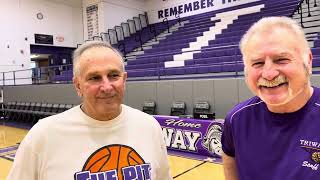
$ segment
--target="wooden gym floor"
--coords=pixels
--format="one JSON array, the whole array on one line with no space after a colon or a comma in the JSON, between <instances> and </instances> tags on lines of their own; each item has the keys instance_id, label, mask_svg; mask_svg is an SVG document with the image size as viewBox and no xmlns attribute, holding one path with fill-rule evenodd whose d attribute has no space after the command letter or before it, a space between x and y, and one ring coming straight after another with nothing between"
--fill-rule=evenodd
<instances>
[{"instance_id":1,"label":"wooden gym floor","mask_svg":"<svg viewBox=\"0 0 320 180\"><path fill-rule=\"evenodd\" d=\"M175 180L224 180L223 170L221 164L216 164L209 162L201 161L190 159L174 156L169 156L169 164L170 162L171 173ZM20 142L24 137L28 131L28 130L16 128L5 126L0 125L0 150L7 147L13 146ZM7 154L0 154L0 180L5 180L8 173L12 164L12 161L2 157Z\"/></svg>"}]
</instances>

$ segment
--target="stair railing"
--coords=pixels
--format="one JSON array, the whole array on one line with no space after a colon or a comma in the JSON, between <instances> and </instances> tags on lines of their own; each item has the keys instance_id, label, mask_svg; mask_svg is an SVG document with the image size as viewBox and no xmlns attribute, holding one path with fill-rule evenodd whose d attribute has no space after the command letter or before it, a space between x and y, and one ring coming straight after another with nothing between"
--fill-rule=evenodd
<instances>
[{"instance_id":1,"label":"stair railing","mask_svg":"<svg viewBox=\"0 0 320 180\"><path fill-rule=\"evenodd\" d=\"M169 22L167 18L164 18L163 21L163 23L166 23L168 32L169 34L170 32Z\"/></svg>"}]
</instances>

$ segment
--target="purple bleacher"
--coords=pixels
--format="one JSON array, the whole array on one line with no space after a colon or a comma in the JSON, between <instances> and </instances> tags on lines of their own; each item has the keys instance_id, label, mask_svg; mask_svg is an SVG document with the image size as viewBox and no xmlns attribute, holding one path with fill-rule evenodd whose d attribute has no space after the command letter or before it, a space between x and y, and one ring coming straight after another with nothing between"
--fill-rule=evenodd
<instances>
[{"instance_id":1,"label":"purple bleacher","mask_svg":"<svg viewBox=\"0 0 320 180\"><path fill-rule=\"evenodd\" d=\"M63 82L72 81L73 75L73 70L64 70L66 71L61 71L60 75L54 75L52 79L52 81L59 82Z\"/></svg>"},{"instance_id":2,"label":"purple bleacher","mask_svg":"<svg viewBox=\"0 0 320 180\"><path fill-rule=\"evenodd\" d=\"M320 40L319 36L320 38L319 34L318 36L314 36L318 39L314 40L314 48L316 48L320 47Z\"/></svg>"},{"instance_id":3,"label":"purple bleacher","mask_svg":"<svg viewBox=\"0 0 320 180\"><path fill-rule=\"evenodd\" d=\"M114 47L118 48L120 44L124 43L125 45L126 52L130 52L137 48L139 48L141 45L139 41L137 40L140 33L142 43L144 43L152 39L156 35L158 35L163 32L166 31L167 27L168 26L164 23L155 23L154 25L156 30L156 34L153 34L155 33L151 31L151 27L150 25L144 28L143 28L135 33L130 35L129 37L125 37L124 40L119 41L118 43L113 45ZM178 20L172 20L168 22L170 27L178 22L176 21Z\"/></svg>"},{"instance_id":4,"label":"purple bleacher","mask_svg":"<svg viewBox=\"0 0 320 180\"><path fill-rule=\"evenodd\" d=\"M311 50L313 55L315 55L320 56L320 47L315 47L317 48L312 48Z\"/></svg>"},{"instance_id":5,"label":"purple bleacher","mask_svg":"<svg viewBox=\"0 0 320 180\"><path fill-rule=\"evenodd\" d=\"M313 58L312 65L315 69L316 68L320 67L320 56L314 56Z\"/></svg>"},{"instance_id":6,"label":"purple bleacher","mask_svg":"<svg viewBox=\"0 0 320 180\"><path fill-rule=\"evenodd\" d=\"M212 73L218 73L222 72L222 66L224 65L220 64L215 64L217 65L211 65L207 66L209 67L209 72Z\"/></svg>"},{"instance_id":7,"label":"purple bleacher","mask_svg":"<svg viewBox=\"0 0 320 180\"><path fill-rule=\"evenodd\" d=\"M262 17L271 16L291 16L297 8L300 1L296 0L288 1L285 0L271 1L264 0L223 9L183 18L181 19L190 21L164 39L160 40L158 44L153 45L151 49L144 50L144 54L136 56L136 60L128 60L127 67L129 77L160 76L173 76L215 73L242 72L244 68L240 51L238 45L241 38L251 25ZM209 41L208 46L201 47L201 52L193 53L193 59L185 61L185 67L164 68L164 62L169 61L173 61L173 56L181 53L183 48L189 48L189 43L197 41L197 37L202 36L204 32L210 30L208 29L221 20L213 21L210 20L218 13L231 11L236 9L259 5L263 4L266 6L260 12L239 16L232 24L228 25L228 29L223 29L221 34L217 34L214 40ZM318 61L314 63L313 67L320 67L320 40L315 42L318 48L313 48L312 51Z\"/></svg>"},{"instance_id":8,"label":"purple bleacher","mask_svg":"<svg viewBox=\"0 0 320 180\"><path fill-rule=\"evenodd\" d=\"M53 77L53 81L57 82L61 82L72 81L72 76L61 75L57 75Z\"/></svg>"}]
</instances>

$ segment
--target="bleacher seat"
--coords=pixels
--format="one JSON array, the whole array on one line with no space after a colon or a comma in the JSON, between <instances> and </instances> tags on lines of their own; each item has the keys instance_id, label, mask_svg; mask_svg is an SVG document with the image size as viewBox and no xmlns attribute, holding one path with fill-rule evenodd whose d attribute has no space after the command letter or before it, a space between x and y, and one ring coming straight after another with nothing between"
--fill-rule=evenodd
<instances>
[{"instance_id":1,"label":"bleacher seat","mask_svg":"<svg viewBox=\"0 0 320 180\"><path fill-rule=\"evenodd\" d=\"M177 102L173 102L170 112L170 115L173 116L177 116L186 115L186 106L185 102L179 101L175 101Z\"/></svg>"},{"instance_id":2,"label":"bleacher seat","mask_svg":"<svg viewBox=\"0 0 320 180\"><path fill-rule=\"evenodd\" d=\"M156 103L153 101L146 101L143 103L143 107L142 111L148 114L152 115L156 115Z\"/></svg>"},{"instance_id":3,"label":"bleacher seat","mask_svg":"<svg viewBox=\"0 0 320 180\"><path fill-rule=\"evenodd\" d=\"M137 55L135 59L129 61L126 67L130 78L157 76L171 76L179 78L185 75L190 75L226 73L235 73L242 72L244 66L242 62L242 57L238 45L242 36L252 24L262 17L271 16L290 16L297 8L299 4L299 0L295 0L291 1L262 1L245 4L238 6L187 17L183 19L188 21L185 25L164 39L160 40L158 44L152 46L152 49L145 50L143 55ZM191 43L196 42L198 38L204 35L211 28L215 28L216 24L221 23L221 19L211 19L217 16L218 13L229 12L243 8L256 6L264 4L264 6L260 12L256 12L249 14L238 15L238 18L228 25L226 29L222 29L221 33L216 34L214 39L208 41L208 45L201 46L200 50L193 52L193 56L189 60L185 60L184 66L178 67L165 67L164 62L174 61L174 55L184 52L183 49L189 47ZM317 49L314 49L315 54L320 54ZM147 69L149 73L142 71Z\"/></svg>"},{"instance_id":4,"label":"bleacher seat","mask_svg":"<svg viewBox=\"0 0 320 180\"><path fill-rule=\"evenodd\" d=\"M194 104L193 111L193 117L196 119L213 119L215 118L215 114L210 111L211 109L210 104L208 102L204 101L199 101Z\"/></svg>"}]
</instances>

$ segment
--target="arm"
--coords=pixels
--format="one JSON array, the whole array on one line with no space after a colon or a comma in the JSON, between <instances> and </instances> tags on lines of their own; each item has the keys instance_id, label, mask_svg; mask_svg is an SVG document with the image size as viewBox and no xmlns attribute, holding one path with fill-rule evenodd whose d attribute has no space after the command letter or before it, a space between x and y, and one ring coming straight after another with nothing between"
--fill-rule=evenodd
<instances>
[{"instance_id":1,"label":"arm","mask_svg":"<svg viewBox=\"0 0 320 180\"><path fill-rule=\"evenodd\" d=\"M238 180L237 169L236 165L235 158L232 157L227 155L224 153L223 152L222 157L224 170L225 178L227 180Z\"/></svg>"},{"instance_id":2,"label":"arm","mask_svg":"<svg viewBox=\"0 0 320 180\"><path fill-rule=\"evenodd\" d=\"M39 159L37 155L33 152L31 151L29 146L27 144L23 143L22 143L19 148L17 152L15 157L14 162L7 178L7 180L18 180L23 179L34 180L38 180L38 169L39 165L38 161Z\"/></svg>"},{"instance_id":3,"label":"arm","mask_svg":"<svg viewBox=\"0 0 320 180\"><path fill-rule=\"evenodd\" d=\"M235 147L233 130L231 120L230 113L228 113L225 119L223 132L222 135L221 139L222 141L222 147L223 151L222 155L223 165L225 177L226 180L238 180L238 176L237 167L235 159Z\"/></svg>"},{"instance_id":4,"label":"arm","mask_svg":"<svg viewBox=\"0 0 320 180\"><path fill-rule=\"evenodd\" d=\"M43 152L44 136L39 126L40 123L37 123L28 133L23 140L19 146L19 147L16 153L14 161L8 176L6 180L19 180L23 179L34 180L40 180L41 162L41 152Z\"/></svg>"},{"instance_id":5,"label":"arm","mask_svg":"<svg viewBox=\"0 0 320 180\"><path fill-rule=\"evenodd\" d=\"M160 156L160 162L161 160L160 165L159 180L171 180L173 179L171 175L170 170L168 158L166 147L164 144L164 150L163 148Z\"/></svg>"},{"instance_id":6,"label":"arm","mask_svg":"<svg viewBox=\"0 0 320 180\"><path fill-rule=\"evenodd\" d=\"M168 159L167 148L165 142L164 137L162 133L162 129L158 122L155 120L157 122L155 132L156 130L156 137L158 140L158 152L159 158L158 156L159 164L160 169L159 167L157 174L158 174L157 179L158 180L171 180L173 179L170 172L169 160Z\"/></svg>"}]
</instances>

